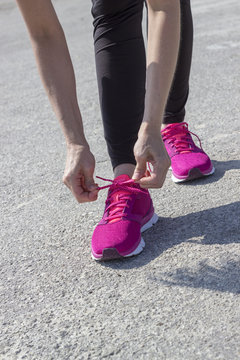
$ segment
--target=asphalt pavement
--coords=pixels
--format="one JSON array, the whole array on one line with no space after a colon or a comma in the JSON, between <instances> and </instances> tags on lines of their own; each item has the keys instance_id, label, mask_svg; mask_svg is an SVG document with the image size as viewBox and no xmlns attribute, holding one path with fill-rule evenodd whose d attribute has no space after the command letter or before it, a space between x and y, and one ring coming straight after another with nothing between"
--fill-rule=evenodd
<instances>
[{"instance_id":1,"label":"asphalt pavement","mask_svg":"<svg viewBox=\"0 0 240 360\"><path fill-rule=\"evenodd\" d=\"M193 132L198 134L205 150L210 156L216 169L214 176L179 185L172 183L170 170L163 189L151 191L159 221L144 237L146 244L144 252L137 257L105 263L96 263L90 257L90 242L93 229L102 215L106 191L101 191L98 202L79 205L62 182L66 151L63 136L48 101L39 78L26 29L14 0L0 0L0 119L1 205L0 209L1 239L1 297L0 360L28 359L33 360L100 359L125 360L146 359L189 360L240 360L240 180L239 176L240 134L239 128L240 96L240 7L239 0L192 0L195 27L193 61L186 120ZM96 175L112 178L111 168L104 141L99 107L94 64L90 0L55 0L54 4L65 31L76 74L78 95L88 141L96 158Z\"/></svg>"}]
</instances>

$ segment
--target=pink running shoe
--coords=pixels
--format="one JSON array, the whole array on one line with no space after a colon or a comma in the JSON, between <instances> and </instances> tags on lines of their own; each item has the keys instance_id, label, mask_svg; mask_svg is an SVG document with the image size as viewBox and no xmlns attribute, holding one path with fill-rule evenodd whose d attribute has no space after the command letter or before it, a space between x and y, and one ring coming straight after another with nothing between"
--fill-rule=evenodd
<instances>
[{"instance_id":1,"label":"pink running shoe","mask_svg":"<svg viewBox=\"0 0 240 360\"><path fill-rule=\"evenodd\" d=\"M188 125L186 122L181 122L183 123L170 124L164 129L161 132L164 143L168 153L171 159L172 177L173 182L177 183L195 179L213 174L215 170L208 155L203 151L199 137L193 133L188 130ZM201 148L197 147L193 141L191 134L197 137L200 143Z\"/></svg>"},{"instance_id":2,"label":"pink running shoe","mask_svg":"<svg viewBox=\"0 0 240 360\"><path fill-rule=\"evenodd\" d=\"M148 190L143 189L126 175L119 175L114 181L110 180L113 184L98 188L100 189L109 188L109 190L103 217L95 229L92 238L92 257L96 260L109 260L136 255L142 251L145 245L143 238L141 237L141 233L149 228L157 222L158 218L154 211L153 204L150 196Z\"/></svg>"}]
</instances>

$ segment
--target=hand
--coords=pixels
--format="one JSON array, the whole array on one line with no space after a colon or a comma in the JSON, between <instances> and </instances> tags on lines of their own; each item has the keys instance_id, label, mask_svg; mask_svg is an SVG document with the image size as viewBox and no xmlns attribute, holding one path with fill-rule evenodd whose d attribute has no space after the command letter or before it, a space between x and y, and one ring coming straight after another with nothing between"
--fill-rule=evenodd
<instances>
[{"instance_id":1,"label":"hand","mask_svg":"<svg viewBox=\"0 0 240 360\"><path fill-rule=\"evenodd\" d=\"M161 188L165 180L167 172L171 164L171 162L162 139L160 132L156 131L142 131L142 133L140 128L139 136L137 141L134 147L134 153L137 164L132 178L143 188ZM151 172L147 171L147 161L151 164L153 168Z\"/></svg>"},{"instance_id":2,"label":"hand","mask_svg":"<svg viewBox=\"0 0 240 360\"><path fill-rule=\"evenodd\" d=\"M88 146L74 145L68 146L66 164L63 180L64 184L69 188L79 203L89 202L97 200L98 194L97 185L94 181L93 176L95 165L95 160Z\"/></svg>"}]
</instances>

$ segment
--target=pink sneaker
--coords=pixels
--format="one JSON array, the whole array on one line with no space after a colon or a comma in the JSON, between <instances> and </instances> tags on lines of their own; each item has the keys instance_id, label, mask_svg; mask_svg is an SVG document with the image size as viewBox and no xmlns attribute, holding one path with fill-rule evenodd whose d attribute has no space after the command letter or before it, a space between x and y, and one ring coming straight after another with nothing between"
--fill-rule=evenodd
<instances>
[{"instance_id":1,"label":"pink sneaker","mask_svg":"<svg viewBox=\"0 0 240 360\"><path fill-rule=\"evenodd\" d=\"M199 137L193 133L188 130L188 124L185 122L181 122L183 123L170 124L164 129L161 132L164 143L171 160L172 176L172 180L176 183L182 182L213 174L215 170L208 155L203 151ZM200 143L201 148L198 148L193 141L191 134L197 137Z\"/></svg>"},{"instance_id":2,"label":"pink sneaker","mask_svg":"<svg viewBox=\"0 0 240 360\"><path fill-rule=\"evenodd\" d=\"M109 260L123 257L127 257L139 254L143 249L145 245L143 238L141 237L141 233L149 228L157 222L158 218L154 211L152 201L148 191L142 188L126 175L122 175L117 177L114 181L110 180L113 184L98 188L101 189L109 187L109 190L103 217L95 229L92 238L92 257L96 260Z\"/></svg>"}]
</instances>

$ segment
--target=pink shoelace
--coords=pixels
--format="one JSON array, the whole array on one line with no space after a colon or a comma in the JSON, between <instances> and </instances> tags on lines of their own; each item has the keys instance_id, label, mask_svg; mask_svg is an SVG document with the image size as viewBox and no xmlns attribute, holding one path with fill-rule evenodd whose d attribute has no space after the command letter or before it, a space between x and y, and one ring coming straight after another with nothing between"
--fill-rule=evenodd
<instances>
[{"instance_id":1,"label":"pink shoelace","mask_svg":"<svg viewBox=\"0 0 240 360\"><path fill-rule=\"evenodd\" d=\"M131 194L144 193L144 190L136 187L134 180L130 179L131 180L121 181L117 182L113 180L107 179L98 176L96 177L102 180L111 182L111 184L104 186L98 188L98 190L102 190L108 188L110 189L109 195L106 201L106 207L105 212L109 214L105 219L106 221L110 221L122 218L128 215L124 213L124 209L129 206L127 203L130 198Z\"/></svg>"},{"instance_id":2,"label":"pink shoelace","mask_svg":"<svg viewBox=\"0 0 240 360\"><path fill-rule=\"evenodd\" d=\"M190 152L194 151L193 142L193 141L190 134L196 136L200 144L202 150L202 146L200 138L194 133L188 130L188 124L185 122L177 124L172 124L162 131L163 139L163 141L167 141L172 147L175 147L178 153L185 152Z\"/></svg>"}]
</instances>

